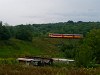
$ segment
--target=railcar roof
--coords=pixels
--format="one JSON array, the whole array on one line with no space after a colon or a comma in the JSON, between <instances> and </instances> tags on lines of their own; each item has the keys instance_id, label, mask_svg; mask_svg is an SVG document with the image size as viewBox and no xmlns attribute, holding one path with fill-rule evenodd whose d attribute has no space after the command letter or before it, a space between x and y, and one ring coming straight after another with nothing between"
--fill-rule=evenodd
<instances>
[{"instance_id":1,"label":"railcar roof","mask_svg":"<svg viewBox=\"0 0 100 75\"><path fill-rule=\"evenodd\" d=\"M54 35L83 35L81 34L51 34Z\"/></svg>"}]
</instances>

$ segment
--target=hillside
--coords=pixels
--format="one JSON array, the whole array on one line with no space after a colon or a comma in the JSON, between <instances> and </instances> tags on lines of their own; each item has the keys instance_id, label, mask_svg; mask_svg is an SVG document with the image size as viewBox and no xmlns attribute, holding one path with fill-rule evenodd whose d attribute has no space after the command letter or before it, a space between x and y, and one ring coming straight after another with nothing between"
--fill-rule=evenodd
<instances>
[{"instance_id":1,"label":"hillside","mask_svg":"<svg viewBox=\"0 0 100 75\"><path fill-rule=\"evenodd\" d=\"M34 38L32 42L24 41L16 39L11 39L7 41L0 41L0 57L16 57L31 56L38 56L53 57L62 57L63 56L62 52L60 52L58 47L55 45L61 42L59 41L54 39L48 38Z\"/></svg>"}]
</instances>

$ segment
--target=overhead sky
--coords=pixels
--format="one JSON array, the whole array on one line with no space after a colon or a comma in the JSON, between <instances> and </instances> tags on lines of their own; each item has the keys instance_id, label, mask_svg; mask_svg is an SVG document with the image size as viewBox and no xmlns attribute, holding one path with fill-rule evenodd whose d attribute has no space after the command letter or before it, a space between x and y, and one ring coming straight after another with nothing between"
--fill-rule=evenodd
<instances>
[{"instance_id":1,"label":"overhead sky","mask_svg":"<svg viewBox=\"0 0 100 75\"><path fill-rule=\"evenodd\" d=\"M4 22L6 22L11 25L26 24L32 23L30 24L37 23L48 23L63 22L67 22L68 20L79 21L100 21L100 0L0 0L0 20Z\"/></svg>"}]
</instances>

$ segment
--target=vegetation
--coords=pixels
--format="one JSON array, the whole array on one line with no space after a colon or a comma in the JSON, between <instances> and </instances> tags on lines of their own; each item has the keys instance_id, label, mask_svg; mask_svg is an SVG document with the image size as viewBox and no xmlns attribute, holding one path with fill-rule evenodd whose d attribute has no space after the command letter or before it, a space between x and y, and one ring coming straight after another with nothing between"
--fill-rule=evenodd
<instances>
[{"instance_id":1,"label":"vegetation","mask_svg":"<svg viewBox=\"0 0 100 75\"><path fill-rule=\"evenodd\" d=\"M63 57L63 53L59 51L57 47L54 45L56 44L61 41L54 40L55 44L52 42L53 40L54 39L46 38L41 39L43 38L34 38L32 42L28 41L19 40L17 39L12 39L0 41L0 57L6 58L10 58L13 57L11 58L16 57L14 58L29 56L36 56L51 57Z\"/></svg>"},{"instance_id":2,"label":"vegetation","mask_svg":"<svg viewBox=\"0 0 100 75\"><path fill-rule=\"evenodd\" d=\"M100 43L100 29L94 29L92 30L88 33L86 37L83 41L83 43L80 47L77 55L78 57L77 56L78 60L79 63L77 64L80 65L80 64L84 66L93 66L94 63L100 63L100 54L99 56L100 52L100 47L99 49Z\"/></svg>"},{"instance_id":3,"label":"vegetation","mask_svg":"<svg viewBox=\"0 0 100 75\"><path fill-rule=\"evenodd\" d=\"M84 68L68 68L62 67L64 68L50 67L37 67L27 66L13 65L15 66L11 65L0 65L0 75L99 75L100 73L100 68L93 68L95 69L91 68L88 69Z\"/></svg>"},{"instance_id":4,"label":"vegetation","mask_svg":"<svg viewBox=\"0 0 100 75\"><path fill-rule=\"evenodd\" d=\"M1 58L12 57L16 57L30 56L55 57L60 57L72 59L75 59L77 67L78 66L91 67L95 67L95 64L99 64L100 62L100 47L99 49L100 43L100 22L85 22L79 21L77 22L69 21L67 22L54 23L48 24L32 24L22 25L24 24L14 26L2 25L2 21L0 24L0 56ZM84 38L82 39L66 39L50 38L48 37L48 33L54 33L71 34L83 34Z\"/></svg>"},{"instance_id":5,"label":"vegetation","mask_svg":"<svg viewBox=\"0 0 100 75\"><path fill-rule=\"evenodd\" d=\"M10 34L9 30L4 26L2 26L2 21L0 24L0 40L7 40L11 37Z\"/></svg>"}]
</instances>

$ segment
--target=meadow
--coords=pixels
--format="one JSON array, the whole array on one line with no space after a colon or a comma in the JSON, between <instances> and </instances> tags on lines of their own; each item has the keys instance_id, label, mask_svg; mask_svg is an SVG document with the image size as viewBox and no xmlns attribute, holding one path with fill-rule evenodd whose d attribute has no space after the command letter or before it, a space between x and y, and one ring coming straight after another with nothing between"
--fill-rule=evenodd
<instances>
[{"instance_id":1,"label":"meadow","mask_svg":"<svg viewBox=\"0 0 100 75\"><path fill-rule=\"evenodd\" d=\"M100 75L100 68L73 68L69 67L71 68L61 67L63 68L56 67L52 67L48 66L44 67L28 66L22 65L24 66L20 65L0 65L0 75Z\"/></svg>"},{"instance_id":2,"label":"meadow","mask_svg":"<svg viewBox=\"0 0 100 75\"><path fill-rule=\"evenodd\" d=\"M4 58L0 58L0 75L100 75L100 67L98 66L94 68L90 68L78 67L74 65L76 64L72 64L60 63L53 63L53 65L47 66L35 66L29 65L18 63L18 61L14 58L6 58L8 59Z\"/></svg>"},{"instance_id":3,"label":"meadow","mask_svg":"<svg viewBox=\"0 0 100 75\"><path fill-rule=\"evenodd\" d=\"M35 56L50 57L63 57L63 53L58 51L60 50L55 45L59 43L61 41L57 40L48 38L33 38L32 42L24 41L12 38L11 39L4 41L1 40L0 43L0 58L13 58L14 57L15 58L29 56Z\"/></svg>"}]
</instances>

